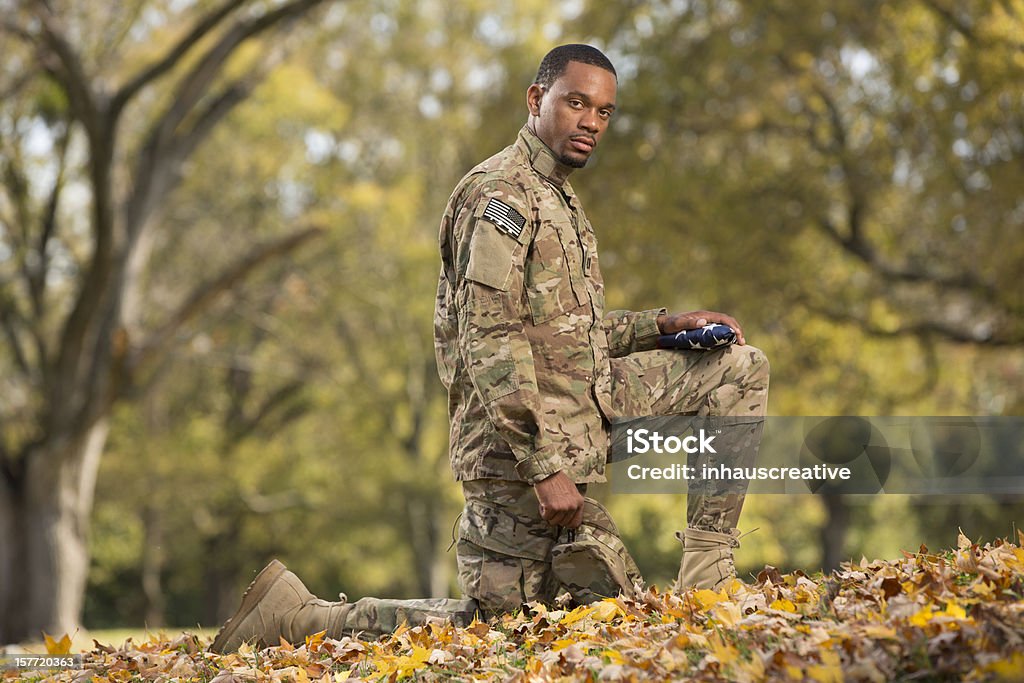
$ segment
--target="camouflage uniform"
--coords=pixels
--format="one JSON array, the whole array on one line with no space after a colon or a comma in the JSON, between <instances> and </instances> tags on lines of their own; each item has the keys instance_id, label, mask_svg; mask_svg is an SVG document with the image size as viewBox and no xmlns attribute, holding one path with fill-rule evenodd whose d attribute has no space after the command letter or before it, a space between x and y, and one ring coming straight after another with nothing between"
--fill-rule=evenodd
<instances>
[{"instance_id":1,"label":"camouflage uniform","mask_svg":"<svg viewBox=\"0 0 1024 683\"><path fill-rule=\"evenodd\" d=\"M748 345L711 352L655 350L660 310L604 312L604 294L594 233L567 178L571 169L558 163L544 143L524 126L514 144L473 169L457 186L448 204L440 229L441 270L435 312L435 343L440 377L449 393L451 466L466 495L458 545L459 580L467 599L386 600L366 597L353 603L324 601L308 593L296 576L286 571L274 590L265 597L244 599L240 611L218 636L215 649L225 651L250 638L275 643L280 636L298 643L305 635L325 628L333 638L343 633L385 634L403 622L415 625L446 619L464 627L481 611L486 615L514 610L530 600L549 602L564 588L581 604L631 588L642 579L607 512L592 499L585 499L583 524L575 532L553 527L541 518L532 485L562 470L585 492L587 483L604 481L609 447L609 425L612 418L683 413L750 417L749 425L723 439L758 440L768 387L768 366L762 352ZM689 527L725 531L735 526L744 491L718 491L707 485L687 496Z\"/></svg>"},{"instance_id":2,"label":"camouflage uniform","mask_svg":"<svg viewBox=\"0 0 1024 683\"><path fill-rule=\"evenodd\" d=\"M440 376L449 393L451 467L457 480L462 481L466 498L458 550L461 586L486 611L506 611L528 600L550 600L566 578L553 576L552 559L559 531L542 520L531 485L561 470L579 485L604 480L609 443L608 423L613 417L686 412L708 415L750 415L752 425L764 415L769 371L763 354L752 346L731 347L719 352L654 351L659 332L655 318L666 310L604 312L604 293L594 233L567 178L571 169L559 163L543 142L524 126L514 144L476 167L460 181L449 201L440 229L441 270L435 312L435 343ZM717 530L734 526L743 492L702 490L689 497L688 515L691 525Z\"/></svg>"}]
</instances>

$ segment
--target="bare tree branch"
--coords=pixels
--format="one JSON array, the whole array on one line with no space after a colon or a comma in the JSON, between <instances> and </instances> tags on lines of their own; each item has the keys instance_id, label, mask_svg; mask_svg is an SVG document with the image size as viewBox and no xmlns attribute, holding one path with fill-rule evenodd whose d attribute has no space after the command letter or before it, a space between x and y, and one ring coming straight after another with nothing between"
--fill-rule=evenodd
<instances>
[{"instance_id":1,"label":"bare tree branch","mask_svg":"<svg viewBox=\"0 0 1024 683\"><path fill-rule=\"evenodd\" d=\"M111 59L117 58L119 48L123 45L125 39L131 35L132 29L138 22L150 0L122 0L115 4L110 2L107 12L106 29L102 34L102 49L95 57L97 67L102 71L107 71Z\"/></svg>"},{"instance_id":2,"label":"bare tree branch","mask_svg":"<svg viewBox=\"0 0 1024 683\"><path fill-rule=\"evenodd\" d=\"M47 3L37 0L35 14L43 28L44 43L49 49L50 59L44 60L44 66L64 89L71 103L72 117L84 125L89 145L89 175L92 187L92 224L94 236L94 249L91 261L72 308L64 322L59 344L59 351L48 388L51 428L58 429L80 412L86 412L84 404L96 403L99 392L86 391L81 384L83 377L80 372L84 357L95 358L98 354L86 348L87 339L92 338L98 344L103 344L106 336L100 326L105 317L94 315L111 296L109 287L115 268L116 243L111 176L114 152L115 120L107 115L84 70L82 62L64 36L59 20Z\"/></svg>"},{"instance_id":3,"label":"bare tree branch","mask_svg":"<svg viewBox=\"0 0 1024 683\"><path fill-rule=\"evenodd\" d=\"M1006 0L999 0L999 4L1008 15L1016 19L1022 18L1018 15L1018 11L1016 7L1014 7L1013 3Z\"/></svg>"},{"instance_id":4,"label":"bare tree branch","mask_svg":"<svg viewBox=\"0 0 1024 683\"><path fill-rule=\"evenodd\" d=\"M36 37L31 33L11 19L7 18L0 22L0 30L10 34L28 43L33 44L36 42Z\"/></svg>"},{"instance_id":5,"label":"bare tree branch","mask_svg":"<svg viewBox=\"0 0 1024 683\"><path fill-rule=\"evenodd\" d=\"M998 292L994 285L985 282L973 274L966 272L954 275L945 275L905 266L901 267L886 263L866 236L864 220L867 210L866 195L861 185L857 168L852 163L847 134L839 106L825 87L815 80L813 87L814 91L824 104L828 112L835 145L833 151L843 170L848 199L846 210L848 233L844 235L828 217L821 217L817 223L824 233L850 254L855 256L876 273L889 280L910 283L927 283L937 286L983 294L997 300ZM820 152L833 146L827 144Z\"/></svg>"},{"instance_id":6,"label":"bare tree branch","mask_svg":"<svg viewBox=\"0 0 1024 683\"><path fill-rule=\"evenodd\" d=\"M0 101L5 101L17 97L26 86L37 76L38 72L34 69L26 69L6 89L0 92Z\"/></svg>"},{"instance_id":7,"label":"bare tree branch","mask_svg":"<svg viewBox=\"0 0 1024 683\"><path fill-rule=\"evenodd\" d=\"M302 415L306 411L302 409L296 410L294 406L289 410L288 402L302 390L308 383L307 378L296 378L284 383L274 391L262 402L253 415L245 419L241 423L234 426L233 432L229 437L232 442L239 442L259 430L267 434L272 434L283 427L289 422Z\"/></svg>"},{"instance_id":8,"label":"bare tree branch","mask_svg":"<svg viewBox=\"0 0 1024 683\"><path fill-rule=\"evenodd\" d=\"M127 81L116 93L112 99L111 110L116 117L126 104L138 91L176 66L181 60L197 43L214 29L229 15L244 4L245 0L227 0L222 5L199 20L167 53L163 58L145 68Z\"/></svg>"},{"instance_id":9,"label":"bare tree branch","mask_svg":"<svg viewBox=\"0 0 1024 683\"><path fill-rule=\"evenodd\" d=\"M27 377L31 376L31 369L27 361L16 324L14 319L17 314L13 302L0 300L0 322L13 354L16 365L23 375Z\"/></svg>"},{"instance_id":10,"label":"bare tree branch","mask_svg":"<svg viewBox=\"0 0 1024 683\"><path fill-rule=\"evenodd\" d=\"M29 289L35 317L40 320L43 316L45 287L49 263L48 250L49 243L56 231L57 223L57 213L66 175L67 159L71 128L70 122L66 122L62 133L56 141L57 159L57 173L49 196L41 223L41 229L37 242L34 246L38 256L38 261L33 272L29 272Z\"/></svg>"},{"instance_id":11,"label":"bare tree branch","mask_svg":"<svg viewBox=\"0 0 1024 683\"><path fill-rule=\"evenodd\" d=\"M188 158L196 148L226 115L249 96L266 74L267 70L262 70L258 76L251 76L239 79L225 87L208 105L198 116L195 123L188 133L181 137L180 151L176 154L182 159Z\"/></svg>"},{"instance_id":12,"label":"bare tree branch","mask_svg":"<svg viewBox=\"0 0 1024 683\"><path fill-rule=\"evenodd\" d=\"M916 321L896 327L881 327L862 317L852 313L839 311L804 300L802 302L810 311L835 322L855 325L871 336L887 338L908 337L929 337L936 336L952 342L988 347L1019 346L1024 340L1011 334L1002 335L984 334L977 334L966 328L935 321Z\"/></svg>"},{"instance_id":13,"label":"bare tree branch","mask_svg":"<svg viewBox=\"0 0 1024 683\"><path fill-rule=\"evenodd\" d=\"M154 136L158 142L168 140L173 132L193 108L219 74L225 62L240 44L281 22L298 16L325 0L293 0L276 9L249 21L237 23L232 27L203 55L192 69L182 80L172 99L174 103L157 124L154 130Z\"/></svg>"},{"instance_id":14,"label":"bare tree branch","mask_svg":"<svg viewBox=\"0 0 1024 683\"><path fill-rule=\"evenodd\" d=\"M177 184L175 169L190 156L203 140L223 118L236 106L248 98L256 84L248 78L240 79L225 87L198 116L196 123L188 132L175 136L161 147L157 147L155 139L142 151L136 174L137 181L134 190L125 205L125 221L130 232L128 238L134 241L145 225L153 206Z\"/></svg>"},{"instance_id":15,"label":"bare tree branch","mask_svg":"<svg viewBox=\"0 0 1024 683\"><path fill-rule=\"evenodd\" d=\"M973 28L959 18L954 11L943 6L934 0L922 0L923 4L937 14L972 44L977 45L978 41L977 35L974 33Z\"/></svg>"},{"instance_id":16,"label":"bare tree branch","mask_svg":"<svg viewBox=\"0 0 1024 683\"><path fill-rule=\"evenodd\" d=\"M82 122L89 132L91 138L100 134L99 111L95 95L91 88L90 80L86 74L80 57L65 37L58 19L44 3L38 2L37 6L43 9L34 14L40 21L43 31L44 43L55 60L44 60L45 66L67 92L72 106L76 113L76 118Z\"/></svg>"},{"instance_id":17,"label":"bare tree branch","mask_svg":"<svg viewBox=\"0 0 1024 683\"><path fill-rule=\"evenodd\" d=\"M261 515L274 513L291 508L311 506L300 490L291 490L271 494L249 493L240 493L240 498L250 512Z\"/></svg>"},{"instance_id":18,"label":"bare tree branch","mask_svg":"<svg viewBox=\"0 0 1024 683\"><path fill-rule=\"evenodd\" d=\"M226 269L216 278L200 285L169 318L164 324L140 344L131 362L132 370L150 361L155 354L165 349L176 332L190 320L204 311L217 296L230 289L245 278L254 270L268 261L290 252L312 238L322 234L323 227L310 227L271 242L257 246L232 266Z\"/></svg>"},{"instance_id":19,"label":"bare tree branch","mask_svg":"<svg viewBox=\"0 0 1024 683\"><path fill-rule=\"evenodd\" d=\"M148 134L136 167L134 188L126 204L126 223L132 240L145 223L150 207L173 183L174 168L188 157L198 144L229 111L249 95L256 82L266 74L261 73L249 84L244 76L233 82L201 113L189 133L178 133L179 127L195 108L220 73L227 59L240 44L281 22L296 17L325 0L295 0L250 21L235 24L201 57L196 65L182 79L172 99L173 103L155 123Z\"/></svg>"},{"instance_id":20,"label":"bare tree branch","mask_svg":"<svg viewBox=\"0 0 1024 683\"><path fill-rule=\"evenodd\" d=\"M947 23L953 30L961 35L974 47L981 46L987 43L995 42L1019 51L1024 51L1024 42L1015 41L1004 36L992 36L991 34L980 36L975 31L972 25L959 17L954 9L950 9L941 5L935 0L922 0L923 4ZM1016 10L1011 3L1000 1L999 5L1011 18L1020 20Z\"/></svg>"},{"instance_id":21,"label":"bare tree branch","mask_svg":"<svg viewBox=\"0 0 1024 683\"><path fill-rule=\"evenodd\" d=\"M883 262L870 244L862 238L855 239L852 231L850 236L844 236L829 218L823 217L818 220L817 224L827 236L849 253L855 256L878 275L894 282L923 283L934 285L938 287L973 292L986 295L992 301L997 301L999 292L995 286L981 280L973 273L965 272L953 275L945 275L907 267L899 267ZM851 214L850 223L860 219L856 216Z\"/></svg>"}]
</instances>

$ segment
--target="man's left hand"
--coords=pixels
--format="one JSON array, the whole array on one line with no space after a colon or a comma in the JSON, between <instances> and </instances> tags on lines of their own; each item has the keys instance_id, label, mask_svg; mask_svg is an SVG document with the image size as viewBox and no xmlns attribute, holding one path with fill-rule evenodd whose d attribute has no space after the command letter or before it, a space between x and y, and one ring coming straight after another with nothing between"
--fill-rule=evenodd
<instances>
[{"instance_id":1,"label":"man's left hand","mask_svg":"<svg viewBox=\"0 0 1024 683\"><path fill-rule=\"evenodd\" d=\"M665 315L658 315L657 322L661 334L674 334L684 330L697 329L711 323L718 323L727 325L733 329L736 334L737 339L736 343L740 345L746 344L740 324L733 317L723 313L703 310Z\"/></svg>"}]
</instances>

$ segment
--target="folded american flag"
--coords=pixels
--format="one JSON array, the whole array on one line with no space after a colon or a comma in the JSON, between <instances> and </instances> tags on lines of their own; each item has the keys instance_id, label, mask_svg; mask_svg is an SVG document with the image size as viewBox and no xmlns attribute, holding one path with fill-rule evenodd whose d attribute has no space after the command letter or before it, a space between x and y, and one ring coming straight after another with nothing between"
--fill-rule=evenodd
<instances>
[{"instance_id":1,"label":"folded american flag","mask_svg":"<svg viewBox=\"0 0 1024 683\"><path fill-rule=\"evenodd\" d=\"M711 350L729 345L736 342L736 335L733 329L726 325L715 323L710 323L701 328L685 330L675 334L658 336L658 348L667 348L697 350Z\"/></svg>"}]
</instances>

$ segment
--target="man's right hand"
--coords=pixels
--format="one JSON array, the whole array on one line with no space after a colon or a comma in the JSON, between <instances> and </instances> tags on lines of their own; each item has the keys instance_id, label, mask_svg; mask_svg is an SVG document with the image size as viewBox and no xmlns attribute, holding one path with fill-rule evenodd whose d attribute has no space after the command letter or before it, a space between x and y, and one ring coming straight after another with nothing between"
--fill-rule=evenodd
<instances>
[{"instance_id":1,"label":"man's right hand","mask_svg":"<svg viewBox=\"0 0 1024 683\"><path fill-rule=\"evenodd\" d=\"M736 319L729 315L712 311L700 310L687 313L680 313L668 315L658 315L657 324L661 334L674 334L684 330L697 329L702 327L709 323L719 323L731 327L736 335L737 345L745 345L745 340L742 329Z\"/></svg>"},{"instance_id":2,"label":"man's right hand","mask_svg":"<svg viewBox=\"0 0 1024 683\"><path fill-rule=\"evenodd\" d=\"M572 481L567 475L560 471L535 484L534 489L539 502L539 508L542 518L553 526L557 526L575 529L581 524L583 517L584 499Z\"/></svg>"}]
</instances>

